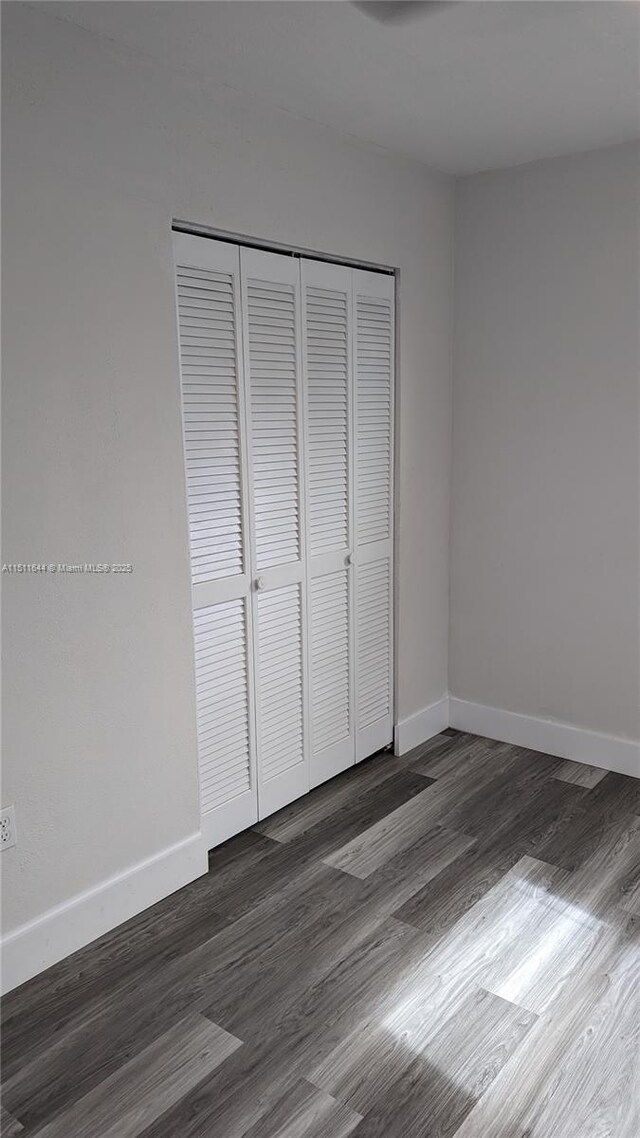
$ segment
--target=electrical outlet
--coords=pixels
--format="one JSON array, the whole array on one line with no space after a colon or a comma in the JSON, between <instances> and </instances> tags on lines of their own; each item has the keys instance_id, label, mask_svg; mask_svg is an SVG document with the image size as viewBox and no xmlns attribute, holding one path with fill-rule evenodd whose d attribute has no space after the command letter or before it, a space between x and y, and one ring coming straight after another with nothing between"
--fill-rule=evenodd
<instances>
[{"instance_id":1,"label":"electrical outlet","mask_svg":"<svg viewBox=\"0 0 640 1138\"><path fill-rule=\"evenodd\" d=\"M15 812L15 806L12 805L1 810L0 817L0 849L6 849L17 845L17 836Z\"/></svg>"}]
</instances>

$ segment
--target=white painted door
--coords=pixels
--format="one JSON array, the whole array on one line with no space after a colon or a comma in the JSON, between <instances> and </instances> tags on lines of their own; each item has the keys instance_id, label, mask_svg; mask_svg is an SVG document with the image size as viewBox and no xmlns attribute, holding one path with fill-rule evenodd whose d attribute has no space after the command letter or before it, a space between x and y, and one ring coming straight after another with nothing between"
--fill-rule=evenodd
<instances>
[{"instance_id":1,"label":"white painted door","mask_svg":"<svg viewBox=\"0 0 640 1138\"><path fill-rule=\"evenodd\" d=\"M303 310L303 358L307 505L307 573L309 606L310 734L310 780L312 787L352 765L355 760L353 552L353 391L352 270L346 267L308 260L301 261Z\"/></svg>"},{"instance_id":2,"label":"white painted door","mask_svg":"<svg viewBox=\"0 0 640 1138\"><path fill-rule=\"evenodd\" d=\"M391 742L392 735L393 434L394 282L392 277L176 233L175 248L185 460L191 564L200 786L203 831L211 847Z\"/></svg>"},{"instance_id":3,"label":"white painted door","mask_svg":"<svg viewBox=\"0 0 640 1138\"><path fill-rule=\"evenodd\" d=\"M356 629L356 762L389 744L393 735L393 415L394 393L394 277L354 269L355 341L356 467L355 625Z\"/></svg>"},{"instance_id":4,"label":"white painted door","mask_svg":"<svg viewBox=\"0 0 640 1138\"><path fill-rule=\"evenodd\" d=\"M247 439L242 387L242 358L240 304L240 260L237 246L178 233L174 235L183 425L191 565L200 792L203 831L210 847L252 824L258 817L252 672L254 649L249 607L251 576L248 515Z\"/></svg>"},{"instance_id":5,"label":"white painted door","mask_svg":"<svg viewBox=\"0 0 640 1138\"><path fill-rule=\"evenodd\" d=\"M254 668L255 673L259 817L266 816L309 790L307 635L308 621L305 570L305 498L302 409L300 269L298 259L249 249L241 249L245 375L249 406L252 561L252 604L255 639Z\"/></svg>"}]
</instances>

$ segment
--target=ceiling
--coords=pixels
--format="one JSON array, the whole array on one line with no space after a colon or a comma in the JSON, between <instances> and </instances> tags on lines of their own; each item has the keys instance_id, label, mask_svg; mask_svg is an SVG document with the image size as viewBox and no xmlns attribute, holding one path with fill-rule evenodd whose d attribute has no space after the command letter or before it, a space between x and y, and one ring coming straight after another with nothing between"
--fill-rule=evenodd
<instances>
[{"instance_id":1,"label":"ceiling","mask_svg":"<svg viewBox=\"0 0 640 1138\"><path fill-rule=\"evenodd\" d=\"M286 2L271 0L224 2L97 2L49 2L36 5L52 15L67 19L184 73L206 79L207 87L230 86L271 105L451 173L463 174L616 143L640 136L640 5L633 0L492 0L476 0L435 6L428 14L402 24L380 24L346 0Z\"/></svg>"}]
</instances>

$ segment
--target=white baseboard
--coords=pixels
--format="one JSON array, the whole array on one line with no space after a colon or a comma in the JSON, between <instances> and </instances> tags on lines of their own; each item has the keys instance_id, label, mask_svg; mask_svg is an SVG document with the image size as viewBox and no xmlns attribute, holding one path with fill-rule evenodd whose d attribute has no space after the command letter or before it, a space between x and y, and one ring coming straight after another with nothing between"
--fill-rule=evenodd
<instances>
[{"instance_id":1,"label":"white baseboard","mask_svg":"<svg viewBox=\"0 0 640 1138\"><path fill-rule=\"evenodd\" d=\"M175 891L206 872L208 867L206 842L198 832L63 903L10 932L2 939L2 992L9 991Z\"/></svg>"},{"instance_id":2,"label":"white baseboard","mask_svg":"<svg viewBox=\"0 0 640 1138\"><path fill-rule=\"evenodd\" d=\"M402 755L441 732L449 726L449 697L446 695L439 700L397 724L394 730L394 754Z\"/></svg>"},{"instance_id":3,"label":"white baseboard","mask_svg":"<svg viewBox=\"0 0 640 1138\"><path fill-rule=\"evenodd\" d=\"M199 832L76 896L7 934L2 941L2 991L7 992L207 872L207 844ZM640 744L630 740L598 733L567 724L506 711L445 695L442 699L397 724L394 731L394 754L402 755L451 726L460 730L640 778Z\"/></svg>"},{"instance_id":4,"label":"white baseboard","mask_svg":"<svg viewBox=\"0 0 640 1138\"><path fill-rule=\"evenodd\" d=\"M640 743L622 738L598 733L558 721L548 720L506 711L449 696L450 726L469 733L483 736L635 777L640 777Z\"/></svg>"}]
</instances>

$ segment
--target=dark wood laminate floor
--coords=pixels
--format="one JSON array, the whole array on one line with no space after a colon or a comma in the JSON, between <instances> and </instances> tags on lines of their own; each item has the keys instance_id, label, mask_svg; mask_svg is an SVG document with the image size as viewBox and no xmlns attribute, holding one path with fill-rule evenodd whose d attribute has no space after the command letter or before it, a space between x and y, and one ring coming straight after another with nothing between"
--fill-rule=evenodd
<instances>
[{"instance_id":1,"label":"dark wood laminate floor","mask_svg":"<svg viewBox=\"0 0 640 1138\"><path fill-rule=\"evenodd\" d=\"M371 1138L638 1138L640 1129L640 781L448 730L402 759L380 754L212 852L209 874L12 993L4 1000L2 1134L56 1138Z\"/></svg>"}]
</instances>

